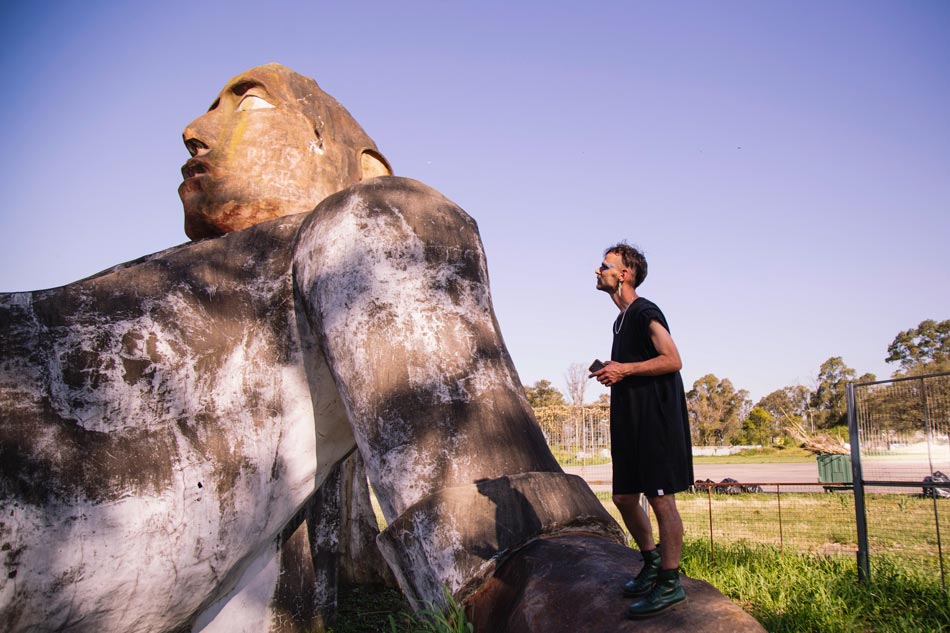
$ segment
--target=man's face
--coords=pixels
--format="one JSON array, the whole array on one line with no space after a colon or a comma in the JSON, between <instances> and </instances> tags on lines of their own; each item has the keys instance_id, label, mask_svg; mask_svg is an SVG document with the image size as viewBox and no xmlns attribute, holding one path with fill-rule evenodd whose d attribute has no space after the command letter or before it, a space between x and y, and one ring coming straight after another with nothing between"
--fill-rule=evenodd
<instances>
[{"instance_id":1,"label":"man's face","mask_svg":"<svg viewBox=\"0 0 950 633\"><path fill-rule=\"evenodd\" d=\"M184 141L192 157L182 168L183 181L178 190L184 207L186 234L194 240L242 229L276 217L312 210L322 199L340 189L337 169L324 163L325 150L310 120L296 107L289 87L279 74L254 69L235 78L224 88L207 113L195 120L184 129Z\"/></svg>"},{"instance_id":2,"label":"man's face","mask_svg":"<svg viewBox=\"0 0 950 633\"><path fill-rule=\"evenodd\" d=\"M623 265L622 259L617 253L608 253L604 258L599 268L595 270L597 289L610 293L615 293L620 285L623 271L626 270Z\"/></svg>"}]
</instances>

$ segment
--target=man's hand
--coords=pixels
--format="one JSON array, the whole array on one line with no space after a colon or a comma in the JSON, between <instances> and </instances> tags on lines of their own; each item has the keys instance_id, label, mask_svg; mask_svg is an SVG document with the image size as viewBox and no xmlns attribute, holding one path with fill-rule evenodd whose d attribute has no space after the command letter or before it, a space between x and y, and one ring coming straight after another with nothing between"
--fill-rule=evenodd
<instances>
[{"instance_id":1,"label":"man's hand","mask_svg":"<svg viewBox=\"0 0 950 633\"><path fill-rule=\"evenodd\" d=\"M626 368L626 364L613 361L606 361L604 368L591 374L590 377L594 377L602 384L606 386L612 386L627 376Z\"/></svg>"}]
</instances>

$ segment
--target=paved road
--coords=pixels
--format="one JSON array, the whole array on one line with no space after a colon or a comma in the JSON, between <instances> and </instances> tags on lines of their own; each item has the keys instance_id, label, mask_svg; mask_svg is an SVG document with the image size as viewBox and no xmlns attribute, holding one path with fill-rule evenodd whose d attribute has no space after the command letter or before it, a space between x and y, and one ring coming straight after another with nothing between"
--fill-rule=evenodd
<instances>
[{"instance_id":1,"label":"paved road","mask_svg":"<svg viewBox=\"0 0 950 633\"><path fill-rule=\"evenodd\" d=\"M818 483L818 472L816 463L775 463L773 464L694 464L695 479L719 482L728 477L743 483L755 484L772 483ZM918 482L930 473L930 464L922 461L871 462L865 465L864 480L892 480ZM595 491L609 491L611 479L611 464L593 466L565 467L565 471L583 477ZM947 463L934 463L935 468L949 474L950 470Z\"/></svg>"},{"instance_id":2,"label":"paved road","mask_svg":"<svg viewBox=\"0 0 950 633\"><path fill-rule=\"evenodd\" d=\"M718 482L728 477L744 483L818 483L817 465L813 463L779 463L777 464L694 464L694 477L699 480L709 479ZM593 466L581 466L565 467L565 471L582 477L593 485L609 485L612 477L610 464Z\"/></svg>"}]
</instances>

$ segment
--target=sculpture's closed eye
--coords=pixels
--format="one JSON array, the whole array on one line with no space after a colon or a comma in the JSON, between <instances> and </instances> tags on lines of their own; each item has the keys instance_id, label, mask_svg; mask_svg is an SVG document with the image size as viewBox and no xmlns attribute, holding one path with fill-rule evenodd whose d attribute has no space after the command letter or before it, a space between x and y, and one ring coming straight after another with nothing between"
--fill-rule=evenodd
<instances>
[{"instance_id":1,"label":"sculpture's closed eye","mask_svg":"<svg viewBox=\"0 0 950 633\"><path fill-rule=\"evenodd\" d=\"M236 108L237 111L242 111L262 109L273 109L275 106L259 96L253 95L245 95Z\"/></svg>"}]
</instances>

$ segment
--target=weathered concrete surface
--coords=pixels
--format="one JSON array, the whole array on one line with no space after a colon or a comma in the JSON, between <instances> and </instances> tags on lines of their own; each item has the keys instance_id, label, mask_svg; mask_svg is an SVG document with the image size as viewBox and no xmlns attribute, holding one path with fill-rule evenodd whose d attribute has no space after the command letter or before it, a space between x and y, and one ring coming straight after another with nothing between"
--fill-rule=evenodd
<instances>
[{"instance_id":1,"label":"weathered concrete surface","mask_svg":"<svg viewBox=\"0 0 950 633\"><path fill-rule=\"evenodd\" d=\"M344 409L316 346L298 335L289 246L303 217L292 216L214 240L174 248L62 288L0 296L0 545L4 572L0 578L0 630L167 631L186 627L202 609L227 596L252 567L280 569L278 536L336 462L354 448Z\"/></svg>"},{"instance_id":2,"label":"weathered concrete surface","mask_svg":"<svg viewBox=\"0 0 950 633\"><path fill-rule=\"evenodd\" d=\"M545 443L505 347L492 310L485 259L474 220L435 190L410 179L388 177L369 180L330 197L310 215L298 234L297 252L308 256L295 260L294 273L298 293L338 385L369 475L388 522L418 501L437 490L525 472L562 472Z\"/></svg>"},{"instance_id":3,"label":"weathered concrete surface","mask_svg":"<svg viewBox=\"0 0 950 633\"><path fill-rule=\"evenodd\" d=\"M388 177L368 180L328 198L309 217L298 234L297 251L294 274L303 310L319 337L344 402L369 475L388 522L393 523L413 505L440 491L522 473L561 473L532 414L492 312L485 259L475 223L460 209L431 188L410 179ZM412 555L404 559L383 550L405 593L417 601L439 601L443 584L455 591L472 581L476 558L486 563L494 554L474 551L464 537L451 537L450 519L461 527L466 517L441 515L435 522L418 520L429 512L416 514L411 527L420 548L441 553L422 566ZM587 500L573 509L593 517L604 511L590 492ZM513 536L515 543L535 535L530 530ZM530 498L529 506L544 502Z\"/></svg>"},{"instance_id":4,"label":"weathered concrete surface","mask_svg":"<svg viewBox=\"0 0 950 633\"><path fill-rule=\"evenodd\" d=\"M396 582L374 541L379 533L378 523L371 503L361 456L355 452L336 466L315 494L313 506L307 518L310 553L314 568L312 589L301 583L299 595L313 595L316 612L308 632L313 633L323 631L335 621L339 587L366 584L396 586ZM301 609L297 609L303 620L309 620ZM298 574L297 578L304 579L303 574Z\"/></svg>"},{"instance_id":5,"label":"weathered concrete surface","mask_svg":"<svg viewBox=\"0 0 950 633\"><path fill-rule=\"evenodd\" d=\"M625 546L606 542L601 538L577 534L535 540L510 557L469 601L469 613L478 633L540 633L552 631L577 631L654 633L673 631L689 631L693 633L757 633L765 631L758 622L707 583L682 576L681 580L687 594L687 602L653 618L634 621L625 619L626 608L632 600L622 597L622 585L643 566L639 553Z\"/></svg>"},{"instance_id":6,"label":"weathered concrete surface","mask_svg":"<svg viewBox=\"0 0 950 633\"><path fill-rule=\"evenodd\" d=\"M441 490L416 503L391 524L379 537L380 548L403 582L407 596L415 605L422 606L445 586L460 599L480 587L494 569L496 562L504 559L511 551L540 535L585 531L618 543L626 541L623 532L580 478L563 474L543 472L519 474Z\"/></svg>"}]
</instances>

